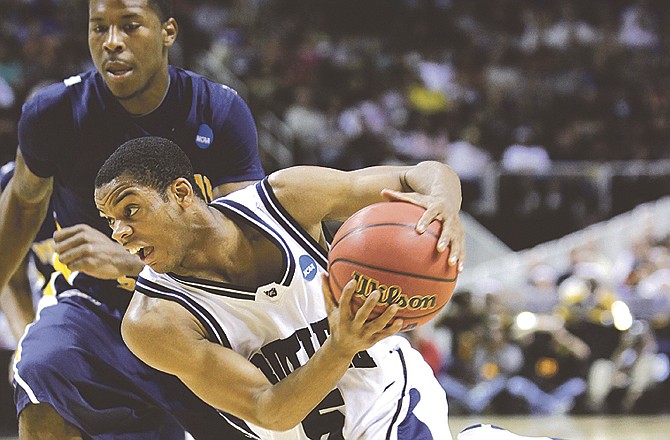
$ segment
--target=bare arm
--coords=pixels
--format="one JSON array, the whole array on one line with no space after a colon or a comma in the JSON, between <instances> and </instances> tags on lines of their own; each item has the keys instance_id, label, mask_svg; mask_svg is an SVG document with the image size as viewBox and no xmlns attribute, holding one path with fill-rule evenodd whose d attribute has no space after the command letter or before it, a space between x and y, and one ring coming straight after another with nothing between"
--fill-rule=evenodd
<instances>
[{"instance_id":1,"label":"bare arm","mask_svg":"<svg viewBox=\"0 0 670 440\"><path fill-rule=\"evenodd\" d=\"M28 258L24 258L18 269L13 275L8 284L0 293L0 308L6 317L15 340L18 341L23 334L26 326L34 320L35 311L33 306L32 293L30 282L28 275Z\"/></svg>"},{"instance_id":2,"label":"bare arm","mask_svg":"<svg viewBox=\"0 0 670 440\"><path fill-rule=\"evenodd\" d=\"M31 172L26 165L19 151L17 151L16 164L14 175L5 189L0 196L0 248L3 254L0 260L0 289L4 289L11 277L16 271L27 254L34 239L46 215L53 186L53 180L49 178L40 178Z\"/></svg>"},{"instance_id":3,"label":"bare arm","mask_svg":"<svg viewBox=\"0 0 670 440\"><path fill-rule=\"evenodd\" d=\"M397 311L397 306L392 306L382 315L370 323L365 322L378 299L379 291L371 295L354 317L351 312L350 303L355 284L351 283L344 290L340 308L334 304L325 279L323 285L328 309L331 335L309 361L274 386L254 364L236 352L207 340L204 331L189 312L177 304L165 300L149 298L136 292L122 323L122 334L127 345L139 358L155 368L177 376L199 397L213 406L264 428L281 431L290 429L299 424L337 384L347 370L354 355L399 330L402 325L401 319L386 327Z\"/></svg>"},{"instance_id":4,"label":"bare arm","mask_svg":"<svg viewBox=\"0 0 670 440\"><path fill-rule=\"evenodd\" d=\"M407 201L427 209L417 225L417 231L422 233L434 219L442 223L441 237L438 241L437 249L441 252L450 246L450 265L461 260L461 267L465 256L463 229L458 216L461 204L461 193L460 180L450 167L439 162L429 161L413 166L400 167L392 166L381 166L346 172L320 167L303 166L290 168L273 173L270 177L270 184L281 203L302 226L316 238L320 231L320 222L327 220L343 220L364 207L386 199Z\"/></svg>"}]
</instances>

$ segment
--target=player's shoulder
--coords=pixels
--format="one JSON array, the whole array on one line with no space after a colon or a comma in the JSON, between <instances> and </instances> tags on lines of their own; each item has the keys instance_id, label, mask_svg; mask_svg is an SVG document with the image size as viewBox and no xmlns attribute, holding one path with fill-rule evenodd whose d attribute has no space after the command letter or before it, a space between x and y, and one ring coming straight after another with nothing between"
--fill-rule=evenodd
<instances>
[{"instance_id":1,"label":"player's shoulder","mask_svg":"<svg viewBox=\"0 0 670 440\"><path fill-rule=\"evenodd\" d=\"M157 272L147 265L141 271L136 283L136 291L150 295L168 292L174 290L179 284L166 274Z\"/></svg>"},{"instance_id":2,"label":"player's shoulder","mask_svg":"<svg viewBox=\"0 0 670 440\"><path fill-rule=\"evenodd\" d=\"M172 71L175 78L182 83L191 87L193 91L193 95L196 101L202 101L210 103L219 108L221 104L228 104L236 99L240 99L237 91L230 87L214 80L206 76L181 68L171 66Z\"/></svg>"},{"instance_id":3,"label":"player's shoulder","mask_svg":"<svg viewBox=\"0 0 670 440\"><path fill-rule=\"evenodd\" d=\"M41 116L51 114L62 116L64 108L70 108L73 104L73 96L91 96L91 90L96 87L94 76L95 71L88 71L45 86L41 87L34 91L24 104L22 111L24 115L39 115Z\"/></svg>"}]
</instances>

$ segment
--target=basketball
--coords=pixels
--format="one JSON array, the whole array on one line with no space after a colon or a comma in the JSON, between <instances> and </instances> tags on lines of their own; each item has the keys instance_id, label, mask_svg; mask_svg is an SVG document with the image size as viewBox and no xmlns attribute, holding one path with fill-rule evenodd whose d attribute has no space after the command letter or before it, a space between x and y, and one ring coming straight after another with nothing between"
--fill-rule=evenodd
<instances>
[{"instance_id":1,"label":"basketball","mask_svg":"<svg viewBox=\"0 0 670 440\"><path fill-rule=\"evenodd\" d=\"M450 300L457 280L457 266L448 266L449 251L439 253L436 249L441 226L440 222L434 220L423 234L418 234L415 228L425 209L407 202L393 201L374 204L362 209L345 221L335 234L329 253L329 284L337 303L345 285L353 278L358 282L351 302L355 312L373 290L379 289L381 294L380 301L371 314L370 319L377 317L391 304L396 303L401 307L395 316L404 319L403 331L412 330L434 318Z\"/></svg>"}]
</instances>

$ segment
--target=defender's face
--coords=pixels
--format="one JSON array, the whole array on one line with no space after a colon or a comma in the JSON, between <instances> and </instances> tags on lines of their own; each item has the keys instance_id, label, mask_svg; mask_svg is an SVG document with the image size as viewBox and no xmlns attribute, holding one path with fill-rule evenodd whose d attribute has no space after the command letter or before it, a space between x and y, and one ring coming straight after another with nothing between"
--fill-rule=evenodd
<instances>
[{"instance_id":1,"label":"defender's face","mask_svg":"<svg viewBox=\"0 0 670 440\"><path fill-rule=\"evenodd\" d=\"M122 176L95 190L95 202L101 216L107 220L112 232L112 238L119 243L130 253L138 255L144 264L150 266L156 271L162 273L175 271L185 255L181 238L185 238L186 231L180 234L180 206L169 194L167 202L156 190L134 183L131 179Z\"/></svg>"},{"instance_id":2,"label":"defender's face","mask_svg":"<svg viewBox=\"0 0 670 440\"><path fill-rule=\"evenodd\" d=\"M158 14L149 4L148 0L89 0L89 49L94 63L113 95L120 100L127 100L139 97L156 85L156 80L163 69L167 69L167 49L173 44L176 33L176 24L172 18L163 24Z\"/></svg>"}]
</instances>

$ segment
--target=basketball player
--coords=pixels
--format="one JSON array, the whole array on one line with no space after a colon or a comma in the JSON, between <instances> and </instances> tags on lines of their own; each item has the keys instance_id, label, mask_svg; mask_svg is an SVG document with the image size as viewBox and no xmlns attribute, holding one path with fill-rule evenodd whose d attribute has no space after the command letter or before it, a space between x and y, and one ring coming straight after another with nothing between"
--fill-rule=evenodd
<instances>
[{"instance_id":1,"label":"basketball player","mask_svg":"<svg viewBox=\"0 0 670 440\"><path fill-rule=\"evenodd\" d=\"M56 217L55 248L58 254L53 260L57 271L50 281L56 293L57 304L42 309L18 347L15 366L15 395L20 439L102 438L142 439L173 438L166 431L174 416L196 438L245 438L223 416L199 399L174 376L160 373L138 360L123 344L119 327L134 288L135 279L143 265L138 256L129 254L102 232L107 227L92 203L95 173L110 153L125 140L153 133L178 141L190 157L206 194L222 195L263 177L254 122L247 106L234 90L168 64L168 51L179 33L169 0L89 0L89 48L96 68L40 90L25 104L19 124L19 148L14 175L0 200L0 288L4 287L27 252L43 219L48 215ZM47 213L50 198L54 213ZM183 428L174 434L184 439Z\"/></svg>"},{"instance_id":2,"label":"basketball player","mask_svg":"<svg viewBox=\"0 0 670 440\"><path fill-rule=\"evenodd\" d=\"M416 227L420 233L435 219L443 223L437 251L450 250L450 262L462 269L464 232L458 216L461 200L459 179L446 165L428 161L412 167L375 167L349 172L316 167L296 167L276 172L263 181L207 204L191 177L193 172L187 157L175 143L157 136L126 141L105 163L96 177L95 203L112 230L112 237L147 265L139 276L135 293L122 324L122 335L132 351L151 366L177 376L208 404L244 419L251 438L274 439L450 439L445 394L426 363L404 338L392 335L402 327L402 319L392 320L398 305L393 305L376 319L366 322L381 293L374 291L354 315L349 306L356 282L346 285L338 306L332 298L325 273L327 262L327 243L321 226L325 220L343 220L361 208L387 198L411 202L427 208ZM477 425L462 431L462 440L525 439L505 430L489 425Z\"/></svg>"},{"instance_id":3,"label":"basketball player","mask_svg":"<svg viewBox=\"0 0 670 440\"><path fill-rule=\"evenodd\" d=\"M323 280L327 258L322 221L344 219L362 207L383 200L383 196L411 201L428 209L416 226L421 231L435 218L443 224L437 250L451 249L452 265L462 258L463 230L458 217L461 198L459 178L445 165L434 162L411 167L376 167L348 173L320 167L295 167L275 173L266 179L208 205L199 195L188 159L175 143L156 136L129 140L107 159L96 179L95 203L113 230L112 237L148 265L141 274L121 329L126 342L138 357L157 369L176 375L201 398L213 406L247 421L253 438L299 439L344 438L450 439L445 394L426 363L404 338L392 335L402 327L402 319L392 320L397 304L369 323L365 322L380 296L376 290L354 316L348 304L355 286L352 282L343 290L342 307L336 307Z\"/></svg>"}]
</instances>

